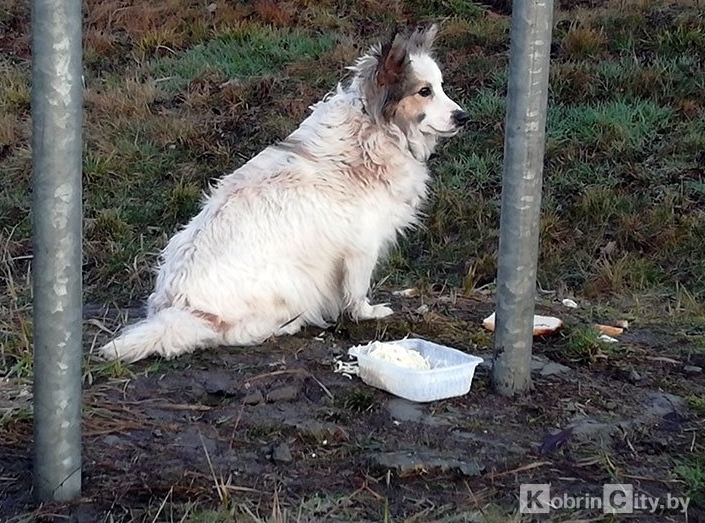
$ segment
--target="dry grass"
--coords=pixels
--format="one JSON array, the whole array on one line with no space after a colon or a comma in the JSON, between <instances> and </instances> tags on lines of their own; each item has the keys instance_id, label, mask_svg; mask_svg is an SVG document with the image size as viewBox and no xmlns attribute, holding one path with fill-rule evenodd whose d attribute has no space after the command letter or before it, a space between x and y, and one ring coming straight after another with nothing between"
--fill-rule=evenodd
<instances>
[{"instance_id":1,"label":"dry grass","mask_svg":"<svg viewBox=\"0 0 705 523\"><path fill-rule=\"evenodd\" d=\"M157 98L159 91L154 80L141 81L135 78L127 78L118 85L108 84L103 87L94 88L90 87L84 91L84 102L87 110L91 116L97 120L103 120L109 117L112 122L122 119L144 119L152 115L150 108L150 104L154 103Z\"/></svg>"},{"instance_id":2,"label":"dry grass","mask_svg":"<svg viewBox=\"0 0 705 523\"><path fill-rule=\"evenodd\" d=\"M29 69L26 64L14 65L0 60L0 106L4 112L12 114L27 114L30 108Z\"/></svg>"},{"instance_id":3,"label":"dry grass","mask_svg":"<svg viewBox=\"0 0 705 523\"><path fill-rule=\"evenodd\" d=\"M30 274L29 270L31 257L29 250L29 243L26 239L18 240L10 231L8 235L0 234L0 277L4 290L0 300L0 377L15 378L24 382L31 377L32 361L32 331L30 302L31 290Z\"/></svg>"},{"instance_id":4,"label":"dry grass","mask_svg":"<svg viewBox=\"0 0 705 523\"><path fill-rule=\"evenodd\" d=\"M27 130L25 126L21 125L21 119L15 114L0 114L0 151L6 148L9 148L19 143L27 141Z\"/></svg>"},{"instance_id":5,"label":"dry grass","mask_svg":"<svg viewBox=\"0 0 705 523\"><path fill-rule=\"evenodd\" d=\"M606 50L607 43L607 39L603 31L599 29L589 28L574 26L568 32L563 39L562 45L564 53L570 58L575 59L597 58L599 54Z\"/></svg>"}]
</instances>

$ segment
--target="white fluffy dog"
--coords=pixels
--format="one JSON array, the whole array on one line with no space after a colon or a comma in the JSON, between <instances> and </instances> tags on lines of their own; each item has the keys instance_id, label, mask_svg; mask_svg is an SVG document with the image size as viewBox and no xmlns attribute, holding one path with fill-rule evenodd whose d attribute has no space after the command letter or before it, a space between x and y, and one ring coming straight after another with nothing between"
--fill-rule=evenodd
<instances>
[{"instance_id":1,"label":"white fluffy dog","mask_svg":"<svg viewBox=\"0 0 705 523\"><path fill-rule=\"evenodd\" d=\"M171 239L163 252L154 292L149 297L147 318L125 329L119 337L99 349L103 358L136 361L154 353L169 358L207 346L260 344L269 337L295 333L309 323L322 327L345 311L355 320L382 318L394 312L384 304L370 305L368 295L372 273L378 260L394 242L398 233L417 222L420 206L426 196L429 174L426 163L440 138L455 135L469 116L444 93L442 74L430 51L438 28L433 24L393 38L386 46L374 46L351 67L352 81L313 106L311 115L288 138L264 150L236 171L219 180L197 216Z\"/></svg>"}]
</instances>

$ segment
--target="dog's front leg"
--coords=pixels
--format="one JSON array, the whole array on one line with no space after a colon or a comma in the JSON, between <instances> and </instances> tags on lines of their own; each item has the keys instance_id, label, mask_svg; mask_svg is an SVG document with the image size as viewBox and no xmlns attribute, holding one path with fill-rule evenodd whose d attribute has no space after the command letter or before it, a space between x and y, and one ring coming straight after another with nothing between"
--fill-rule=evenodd
<instances>
[{"instance_id":1,"label":"dog's front leg","mask_svg":"<svg viewBox=\"0 0 705 523\"><path fill-rule=\"evenodd\" d=\"M385 304L370 305L367 295L373 271L377 261L376 255L358 253L344 258L343 290L346 307L351 317L356 320L364 320L382 318L393 314L393 310Z\"/></svg>"}]
</instances>

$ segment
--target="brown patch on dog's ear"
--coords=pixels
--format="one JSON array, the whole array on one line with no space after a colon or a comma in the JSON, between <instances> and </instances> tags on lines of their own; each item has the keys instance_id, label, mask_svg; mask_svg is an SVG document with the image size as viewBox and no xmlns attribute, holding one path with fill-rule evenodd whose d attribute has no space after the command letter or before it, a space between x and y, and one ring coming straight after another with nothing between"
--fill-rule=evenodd
<instances>
[{"instance_id":1,"label":"brown patch on dog's ear","mask_svg":"<svg viewBox=\"0 0 705 523\"><path fill-rule=\"evenodd\" d=\"M439 23L429 23L427 24L419 24L410 36L408 42L408 51L412 53L430 53L439 30Z\"/></svg>"},{"instance_id":2,"label":"brown patch on dog's ear","mask_svg":"<svg viewBox=\"0 0 705 523\"><path fill-rule=\"evenodd\" d=\"M386 44L382 47L376 73L377 84L382 87L389 87L397 84L401 82L408 60L408 55L404 39L401 35L397 34Z\"/></svg>"}]
</instances>

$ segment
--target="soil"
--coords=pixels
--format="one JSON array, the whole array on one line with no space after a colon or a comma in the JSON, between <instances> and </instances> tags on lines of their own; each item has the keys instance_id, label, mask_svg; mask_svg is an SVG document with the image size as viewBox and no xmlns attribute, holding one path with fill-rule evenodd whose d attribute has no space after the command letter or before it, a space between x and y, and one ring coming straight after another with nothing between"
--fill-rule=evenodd
<instances>
[{"instance_id":1,"label":"soil","mask_svg":"<svg viewBox=\"0 0 705 523\"><path fill-rule=\"evenodd\" d=\"M336 498L336 504L321 503L311 521L353 521L340 514L354 509L355 521L382 521L385 509L396 522L445 505L457 510L482 507L491 502L516 511L520 483L552 483L553 492L602 495L602 483L633 483L636 491L652 496L683 495L684 484L673 474L674 460L689 453L705 422L688 408L677 387L702 395L705 387L702 361L663 356L680 341L667 333L638 329L621 335L618 348L588 364L573 361L564 354L565 340L561 334L535 340L532 393L512 399L493 394L490 385L491 338L479 325L493 308L489 297L470 298L445 294L419 298L402 298L382 293L377 300L391 301L397 314L385 322L342 323L325 331L310 330L257 347L210 349L168 361L151 359L129 366L124 377L87 376L84 397L83 497L73 504L44 506L35 512L40 521L119 521L128 515L136 521L149 504L168 497L172 502L207 501L217 508L225 497L262 508L277 500L295 512L300 503ZM483 357L468 395L429 403L412 403L366 385L359 379L334 372L336 359L347 360L348 347L375 339L396 339L408 335L439 341ZM32 502L32 423L28 417L0 425L0 521L37 509ZM29 404L31 396L5 382L2 403ZM681 513L666 510L638 516L640 522L685 521ZM579 311L554 306L540 307L537 312L558 314L569 322L582 322ZM94 309L86 325L88 346L101 336ZM689 521L705 521L704 507L690 504ZM572 512L583 517L601 517L601 510Z\"/></svg>"}]
</instances>

